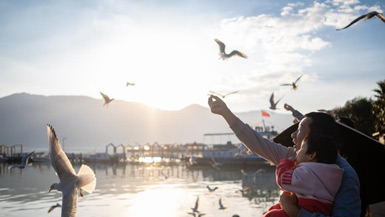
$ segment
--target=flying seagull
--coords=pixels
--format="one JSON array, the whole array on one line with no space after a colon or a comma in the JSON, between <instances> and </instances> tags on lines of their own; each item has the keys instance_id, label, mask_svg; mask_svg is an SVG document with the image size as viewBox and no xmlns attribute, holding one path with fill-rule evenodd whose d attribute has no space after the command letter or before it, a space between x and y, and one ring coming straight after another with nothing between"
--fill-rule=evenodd
<instances>
[{"instance_id":1,"label":"flying seagull","mask_svg":"<svg viewBox=\"0 0 385 217\"><path fill-rule=\"evenodd\" d=\"M225 97L230 95L233 94L237 93L240 91L235 91L224 94L220 94L213 91L208 91L212 94L217 95L223 98L225 98Z\"/></svg>"},{"instance_id":2,"label":"flying seagull","mask_svg":"<svg viewBox=\"0 0 385 217\"><path fill-rule=\"evenodd\" d=\"M206 185L208 186L206 186L209 191L212 192L213 192L218 189L218 187L210 188L210 186Z\"/></svg>"},{"instance_id":3,"label":"flying seagull","mask_svg":"<svg viewBox=\"0 0 385 217\"><path fill-rule=\"evenodd\" d=\"M300 79L303 75L303 74L297 78L296 81L290 84L291 83L281 84L281 86L292 86L292 89L295 90L299 87L295 84L300 80Z\"/></svg>"},{"instance_id":4,"label":"flying seagull","mask_svg":"<svg viewBox=\"0 0 385 217\"><path fill-rule=\"evenodd\" d=\"M201 217L207 214L203 213L195 212L188 212L188 214L192 215L194 217Z\"/></svg>"},{"instance_id":5,"label":"flying seagull","mask_svg":"<svg viewBox=\"0 0 385 217\"><path fill-rule=\"evenodd\" d=\"M385 22L385 18L383 14L381 13L375 12L377 11L373 11L369 13L368 13L357 18L350 23L350 24L343 28L337 29L336 29L337 31L345 29L349 27L355 23L361 20L362 19L370 19L374 17L375 16L382 20L384 22Z\"/></svg>"},{"instance_id":6,"label":"flying seagull","mask_svg":"<svg viewBox=\"0 0 385 217\"><path fill-rule=\"evenodd\" d=\"M49 213L55 209L55 208L60 207L62 206L58 203L55 205L54 205L49 208L48 213Z\"/></svg>"},{"instance_id":7,"label":"flying seagull","mask_svg":"<svg viewBox=\"0 0 385 217\"><path fill-rule=\"evenodd\" d=\"M82 164L77 175L74 170L72 165L67 156L62 149L60 143L52 126L47 125L47 130L49 150L49 157L52 165L56 172L61 182L52 184L49 190L49 192L54 189L61 191L63 195L62 200L62 208L61 217L75 217L77 209L78 189L80 196L83 196L82 189L90 193L92 193L95 188L96 184L96 178L94 173L91 168Z\"/></svg>"},{"instance_id":8,"label":"flying seagull","mask_svg":"<svg viewBox=\"0 0 385 217\"><path fill-rule=\"evenodd\" d=\"M230 54L226 54L225 49L225 44L219 40L218 39L214 39L219 46L219 51L220 51L219 55L223 60L227 60L229 58L235 55L245 58L247 58L247 56L243 53L237 50L233 50Z\"/></svg>"},{"instance_id":9,"label":"flying seagull","mask_svg":"<svg viewBox=\"0 0 385 217\"><path fill-rule=\"evenodd\" d=\"M197 196L197 197L194 208L190 208L192 209L192 213L193 211L195 214L195 212L199 213L198 209L199 205L199 196Z\"/></svg>"},{"instance_id":10,"label":"flying seagull","mask_svg":"<svg viewBox=\"0 0 385 217\"><path fill-rule=\"evenodd\" d=\"M271 95L270 100L270 109L274 110L278 109L276 107L279 102L283 97L282 97L277 101L275 103L274 98L274 91Z\"/></svg>"},{"instance_id":11,"label":"flying seagull","mask_svg":"<svg viewBox=\"0 0 385 217\"><path fill-rule=\"evenodd\" d=\"M108 95L105 94L101 92L100 93L103 98L105 102L103 105L104 106L108 104L115 99L112 98L109 98Z\"/></svg>"},{"instance_id":12,"label":"flying seagull","mask_svg":"<svg viewBox=\"0 0 385 217\"><path fill-rule=\"evenodd\" d=\"M135 86L135 83L126 82L126 86Z\"/></svg>"},{"instance_id":13,"label":"flying seagull","mask_svg":"<svg viewBox=\"0 0 385 217\"><path fill-rule=\"evenodd\" d=\"M223 206L221 198L219 200L219 209L222 210L227 209L225 208L228 208Z\"/></svg>"},{"instance_id":14,"label":"flying seagull","mask_svg":"<svg viewBox=\"0 0 385 217\"><path fill-rule=\"evenodd\" d=\"M22 163L21 164L13 165L9 166L8 169L17 168L23 169L28 166L29 161L34 153L36 151L33 151L23 157L22 159Z\"/></svg>"}]
</instances>

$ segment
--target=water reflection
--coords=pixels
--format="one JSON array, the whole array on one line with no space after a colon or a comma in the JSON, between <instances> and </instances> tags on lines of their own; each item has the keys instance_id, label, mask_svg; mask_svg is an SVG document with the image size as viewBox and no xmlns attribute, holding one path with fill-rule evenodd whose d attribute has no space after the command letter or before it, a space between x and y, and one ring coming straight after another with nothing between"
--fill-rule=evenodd
<instances>
[{"instance_id":1,"label":"water reflection","mask_svg":"<svg viewBox=\"0 0 385 217\"><path fill-rule=\"evenodd\" d=\"M83 198L79 198L77 216L164 216L187 216L195 204L196 196L200 197L199 210L207 214L206 216L231 216L236 213L241 216L259 216L278 200L279 190L275 183L274 167L267 165L261 165L242 173L240 168L230 168L217 170L210 167L206 168L192 169L182 165L142 164L118 164L114 165L102 164L88 164L95 172L97 179L97 185L93 194L85 194ZM50 185L58 180L54 170L49 163L36 163L22 170L18 169L8 170L7 164L0 164L0 208L4 216L15 216L28 215L32 217L46 215L49 207L61 202L61 192L48 192ZM218 203L219 197L228 208L224 210L218 210ZM59 216L61 212L60 208L56 208L49 215ZM219 187L216 191L210 192L207 188L208 184L211 187ZM75 170L79 171L80 165L75 165ZM247 191L242 191L247 187Z\"/></svg>"}]
</instances>

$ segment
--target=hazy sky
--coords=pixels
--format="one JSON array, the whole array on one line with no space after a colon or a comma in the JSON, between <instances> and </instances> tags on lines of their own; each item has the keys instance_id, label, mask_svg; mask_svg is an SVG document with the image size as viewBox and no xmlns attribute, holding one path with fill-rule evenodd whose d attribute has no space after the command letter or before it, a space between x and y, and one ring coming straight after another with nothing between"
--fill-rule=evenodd
<instances>
[{"instance_id":1,"label":"hazy sky","mask_svg":"<svg viewBox=\"0 0 385 217\"><path fill-rule=\"evenodd\" d=\"M280 103L278 112L284 112L283 103L288 103L304 112L320 109L331 109L357 97L372 97L378 81L385 79L385 23L376 18L362 21L342 31L335 30L348 24L357 17L371 11L384 12L385 2L378 0L359 1L355 0L298 1L286 0L273 1L269 0L147 0L135 1L101 0L76 1L58 0L25 1L1 0L0 8L0 97L22 92L43 95L84 95L101 99L99 92L104 92L112 98L143 103L163 109L176 110L195 103L206 106L209 91L224 93L239 90L237 94L225 98L226 103L236 112L269 108L269 96L274 92L277 98L284 96ZM248 59L235 57L225 61L219 59L215 37L224 42L228 52L236 48L248 55ZM295 92L281 84L291 82L304 73ZM135 82L136 86L125 87L126 82Z\"/></svg>"}]
</instances>

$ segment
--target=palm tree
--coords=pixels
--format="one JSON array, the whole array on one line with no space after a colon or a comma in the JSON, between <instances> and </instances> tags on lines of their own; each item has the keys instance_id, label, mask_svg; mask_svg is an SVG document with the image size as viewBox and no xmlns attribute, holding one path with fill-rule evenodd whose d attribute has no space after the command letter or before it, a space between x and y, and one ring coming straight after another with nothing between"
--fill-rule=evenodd
<instances>
[{"instance_id":1,"label":"palm tree","mask_svg":"<svg viewBox=\"0 0 385 217\"><path fill-rule=\"evenodd\" d=\"M372 112L376 119L375 120L375 126L374 126L376 131L381 133L385 133L385 80L377 82L377 83L379 87L380 88L372 90L377 94L373 97L375 97L375 100L372 107Z\"/></svg>"}]
</instances>

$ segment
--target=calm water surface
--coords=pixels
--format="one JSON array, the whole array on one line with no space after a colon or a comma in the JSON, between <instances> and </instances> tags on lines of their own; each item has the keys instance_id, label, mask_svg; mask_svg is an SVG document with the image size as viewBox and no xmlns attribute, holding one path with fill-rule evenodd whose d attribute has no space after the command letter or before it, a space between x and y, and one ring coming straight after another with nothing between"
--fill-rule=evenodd
<instances>
[{"instance_id":1,"label":"calm water surface","mask_svg":"<svg viewBox=\"0 0 385 217\"><path fill-rule=\"evenodd\" d=\"M78 199L78 207L77 216L84 217L105 217L109 216L120 217L148 217L152 216L163 217L169 217L192 216L187 214L195 204L198 195L200 199L199 212L206 213L205 217L231 216L236 213L241 216L254 217L261 216L270 206L278 201L280 191L275 182L274 167L267 165L262 165L246 169L247 175L241 173L240 168L232 168L216 170L212 168L198 168L192 169L182 165L176 165L172 166L143 164L139 165L131 164L118 165L93 164L89 165L96 172L97 182L95 191L91 194L84 192L84 197ZM8 171L8 164L0 164L0 210L1 216L28 216L32 217L51 216L61 216L61 209L57 208L47 215L49 207L61 202L61 193L56 191L47 192L52 183L58 182L58 178L50 164L46 163L34 163L33 165L22 170L17 168ZM246 186L253 186L253 191L243 195L239 190ZM226 210L219 210L218 199L221 198ZM218 188L215 192L208 192L207 185ZM81 165L75 165L75 169L77 172Z\"/></svg>"}]
</instances>

